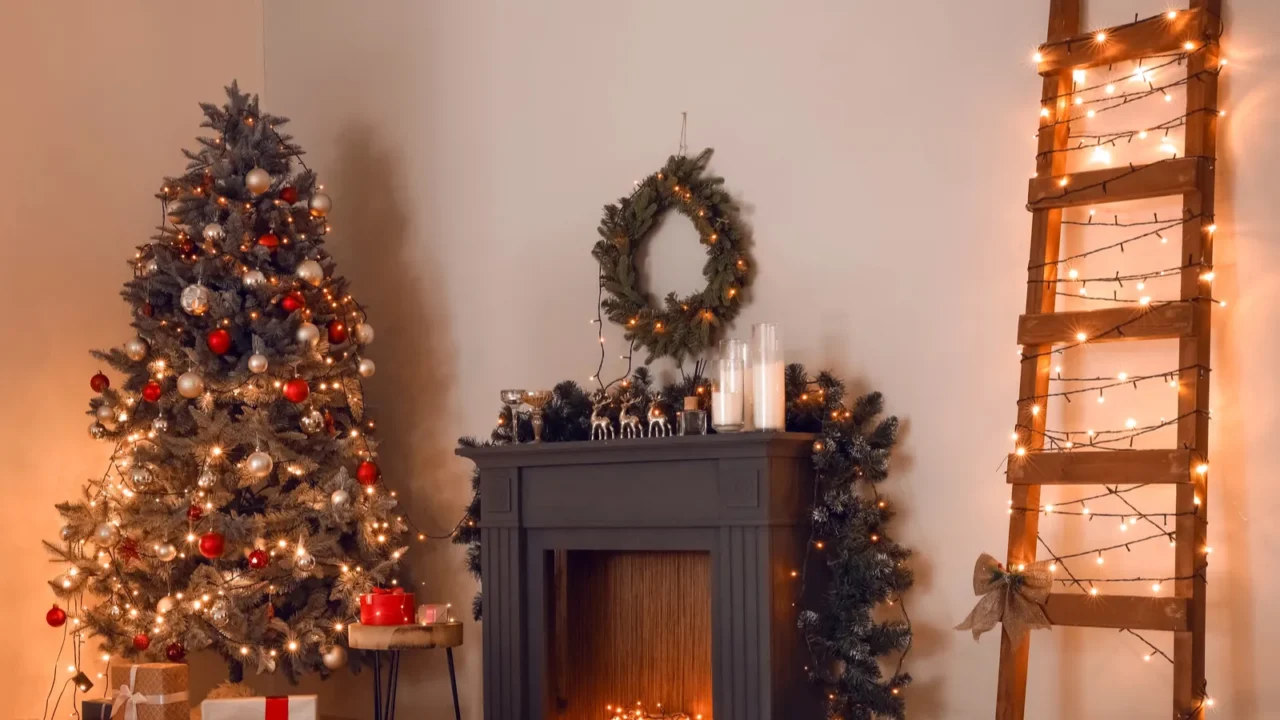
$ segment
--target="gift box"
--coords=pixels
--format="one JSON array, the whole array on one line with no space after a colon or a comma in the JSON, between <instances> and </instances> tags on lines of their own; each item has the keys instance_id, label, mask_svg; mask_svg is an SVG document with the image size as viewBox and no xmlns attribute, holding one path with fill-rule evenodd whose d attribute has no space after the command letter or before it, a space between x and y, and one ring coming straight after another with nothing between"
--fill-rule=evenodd
<instances>
[{"instance_id":1,"label":"gift box","mask_svg":"<svg viewBox=\"0 0 1280 720\"><path fill-rule=\"evenodd\" d=\"M421 625L450 622L450 606L446 604L424 604L417 607L417 623Z\"/></svg>"},{"instance_id":2,"label":"gift box","mask_svg":"<svg viewBox=\"0 0 1280 720\"><path fill-rule=\"evenodd\" d=\"M365 625L380 626L415 624L415 598L413 593L407 593L400 587L392 589L374 588L372 592L360 596L360 622Z\"/></svg>"},{"instance_id":3,"label":"gift box","mask_svg":"<svg viewBox=\"0 0 1280 720\"><path fill-rule=\"evenodd\" d=\"M209 699L201 704L201 720L318 720L318 697L314 695L292 695L287 696Z\"/></svg>"},{"instance_id":4,"label":"gift box","mask_svg":"<svg viewBox=\"0 0 1280 720\"><path fill-rule=\"evenodd\" d=\"M109 668L109 685L113 692L111 716L117 720L189 720L188 687L188 668L186 664L172 663L149 663L129 665L114 665Z\"/></svg>"},{"instance_id":5,"label":"gift box","mask_svg":"<svg viewBox=\"0 0 1280 720\"><path fill-rule=\"evenodd\" d=\"M82 700L81 711L81 720L111 720L112 708L112 698L96 698Z\"/></svg>"}]
</instances>

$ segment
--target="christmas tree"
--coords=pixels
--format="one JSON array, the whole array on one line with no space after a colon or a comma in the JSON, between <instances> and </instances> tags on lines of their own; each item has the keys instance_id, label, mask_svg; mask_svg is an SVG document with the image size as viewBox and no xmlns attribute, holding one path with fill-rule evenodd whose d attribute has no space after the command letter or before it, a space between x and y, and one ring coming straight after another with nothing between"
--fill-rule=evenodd
<instances>
[{"instance_id":1,"label":"christmas tree","mask_svg":"<svg viewBox=\"0 0 1280 720\"><path fill-rule=\"evenodd\" d=\"M227 660L236 680L244 670L324 673L346 663L344 626L358 615L358 596L376 585L395 585L406 521L397 515L395 495L380 485L373 422L365 412L360 378L374 374L374 362L362 356L374 339L373 328L324 249L330 201L282 127L288 120L260 112L257 99L231 85L225 106L202 105L209 137L200 137L182 176L166 178L158 194L164 213L160 231L132 257L133 275L121 293L131 308L135 335L118 348L93 354L116 372L91 377L90 435L113 446L105 475L88 481L81 499L57 505L64 520L60 541L45 544L68 567L50 584L72 615L77 641L93 633L109 653L136 661L182 658L189 651L212 649Z\"/></svg>"}]
</instances>

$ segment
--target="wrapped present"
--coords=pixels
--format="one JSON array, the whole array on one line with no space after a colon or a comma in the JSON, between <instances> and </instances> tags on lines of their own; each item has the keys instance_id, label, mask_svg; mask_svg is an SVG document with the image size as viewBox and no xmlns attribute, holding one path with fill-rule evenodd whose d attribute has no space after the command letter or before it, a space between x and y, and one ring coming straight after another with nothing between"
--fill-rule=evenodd
<instances>
[{"instance_id":1,"label":"wrapped present","mask_svg":"<svg viewBox=\"0 0 1280 720\"><path fill-rule=\"evenodd\" d=\"M424 604L417 607L417 623L423 625L449 622L450 618L450 606L446 604Z\"/></svg>"},{"instance_id":2,"label":"wrapped present","mask_svg":"<svg viewBox=\"0 0 1280 720\"><path fill-rule=\"evenodd\" d=\"M117 720L189 720L188 689L188 665L177 663L150 663L129 665L114 665L109 668L109 684L113 691L111 717Z\"/></svg>"},{"instance_id":3,"label":"wrapped present","mask_svg":"<svg viewBox=\"0 0 1280 720\"><path fill-rule=\"evenodd\" d=\"M81 711L81 716L82 720L111 720L112 708L112 698L96 698L82 700Z\"/></svg>"},{"instance_id":4,"label":"wrapped present","mask_svg":"<svg viewBox=\"0 0 1280 720\"><path fill-rule=\"evenodd\" d=\"M380 626L415 624L415 598L413 593L406 593L400 586L391 590L375 587L372 592L360 596L360 622L365 625Z\"/></svg>"},{"instance_id":5,"label":"wrapped present","mask_svg":"<svg viewBox=\"0 0 1280 720\"><path fill-rule=\"evenodd\" d=\"M316 695L292 695L290 696L234 698L208 699L201 704L201 712L202 720L318 720L318 699Z\"/></svg>"}]
</instances>

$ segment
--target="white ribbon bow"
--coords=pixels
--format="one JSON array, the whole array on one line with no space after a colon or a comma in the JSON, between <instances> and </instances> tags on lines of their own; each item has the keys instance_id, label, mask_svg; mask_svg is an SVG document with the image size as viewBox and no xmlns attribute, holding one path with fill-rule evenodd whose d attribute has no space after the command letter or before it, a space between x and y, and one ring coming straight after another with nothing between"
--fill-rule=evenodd
<instances>
[{"instance_id":1,"label":"white ribbon bow","mask_svg":"<svg viewBox=\"0 0 1280 720\"><path fill-rule=\"evenodd\" d=\"M186 691L159 695L148 696L142 693L133 691L132 687L136 684L136 677L138 666L134 665L130 669L129 683L121 685L118 691L113 695L111 716L113 720L120 720L120 713L123 709L123 720L137 720L138 716L137 706L147 704L163 705L185 700L189 697Z\"/></svg>"}]
</instances>

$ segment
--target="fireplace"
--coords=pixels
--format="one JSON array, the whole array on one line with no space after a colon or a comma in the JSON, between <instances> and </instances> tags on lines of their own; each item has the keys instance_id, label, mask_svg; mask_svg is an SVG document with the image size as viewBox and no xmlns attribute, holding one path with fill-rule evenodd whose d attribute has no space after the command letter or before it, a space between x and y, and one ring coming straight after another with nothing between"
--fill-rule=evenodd
<instances>
[{"instance_id":1,"label":"fireplace","mask_svg":"<svg viewBox=\"0 0 1280 720\"><path fill-rule=\"evenodd\" d=\"M486 720L600 720L611 717L605 706L645 707L712 720L758 720L821 716L815 695L804 678L805 655L796 622L798 582L792 575L803 557L807 535L805 513L812 500L811 435L791 433L748 433L654 439L516 445L458 450L480 467L484 634L484 699Z\"/></svg>"}]
</instances>

